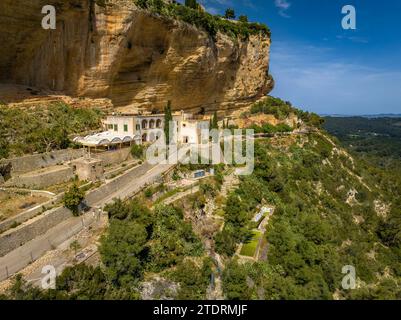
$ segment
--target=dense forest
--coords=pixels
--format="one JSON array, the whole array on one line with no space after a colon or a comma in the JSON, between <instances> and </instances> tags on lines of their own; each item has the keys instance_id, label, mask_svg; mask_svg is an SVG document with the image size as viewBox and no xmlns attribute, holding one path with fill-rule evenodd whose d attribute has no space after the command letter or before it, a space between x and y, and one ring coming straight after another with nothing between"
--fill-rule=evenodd
<instances>
[{"instance_id":1,"label":"dense forest","mask_svg":"<svg viewBox=\"0 0 401 320\"><path fill-rule=\"evenodd\" d=\"M401 154L401 118L375 118L353 117L326 117L324 128L331 134L337 137L344 147L361 157L382 168L390 168L395 169L400 168Z\"/></svg>"}]
</instances>

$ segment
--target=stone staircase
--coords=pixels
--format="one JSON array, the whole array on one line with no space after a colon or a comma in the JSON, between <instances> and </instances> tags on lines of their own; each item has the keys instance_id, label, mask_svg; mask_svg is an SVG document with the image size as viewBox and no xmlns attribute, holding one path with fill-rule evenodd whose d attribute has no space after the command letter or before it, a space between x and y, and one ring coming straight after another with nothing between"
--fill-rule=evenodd
<instances>
[{"instance_id":1,"label":"stone staircase","mask_svg":"<svg viewBox=\"0 0 401 320\"><path fill-rule=\"evenodd\" d=\"M239 178L233 172L228 175L225 176L221 190L221 196L226 197L227 197L229 193L239 185Z\"/></svg>"}]
</instances>

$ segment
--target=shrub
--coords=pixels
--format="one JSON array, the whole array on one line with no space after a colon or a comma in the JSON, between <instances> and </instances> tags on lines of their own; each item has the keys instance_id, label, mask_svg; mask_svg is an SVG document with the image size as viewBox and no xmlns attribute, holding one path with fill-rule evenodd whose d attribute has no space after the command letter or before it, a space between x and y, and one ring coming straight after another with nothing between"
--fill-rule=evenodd
<instances>
[{"instance_id":1,"label":"shrub","mask_svg":"<svg viewBox=\"0 0 401 320\"><path fill-rule=\"evenodd\" d=\"M220 231L222 232L217 233L214 239L215 241L215 249L217 253L225 255L229 257L231 257L235 253L237 245L236 240L232 234L232 233L227 230Z\"/></svg>"},{"instance_id":2,"label":"shrub","mask_svg":"<svg viewBox=\"0 0 401 320\"><path fill-rule=\"evenodd\" d=\"M151 198L154 194L155 192L153 188L152 187L148 187L150 188L147 188L144 192L145 197L147 198Z\"/></svg>"},{"instance_id":3,"label":"shrub","mask_svg":"<svg viewBox=\"0 0 401 320\"><path fill-rule=\"evenodd\" d=\"M276 98L269 95L265 100L255 103L251 108L250 112L253 114L262 113L267 114L271 114L275 116L275 118L281 120L286 118L292 113L297 114L298 110L292 106L290 102L281 100L280 98Z\"/></svg>"},{"instance_id":4,"label":"shrub","mask_svg":"<svg viewBox=\"0 0 401 320\"><path fill-rule=\"evenodd\" d=\"M72 187L66 192L63 198L63 202L65 207L71 210L74 216L78 216L79 214L79 206L82 202L85 197L85 192L78 187L77 183L74 183Z\"/></svg>"},{"instance_id":5,"label":"shrub","mask_svg":"<svg viewBox=\"0 0 401 320\"><path fill-rule=\"evenodd\" d=\"M173 276L174 281L180 283L180 288L178 294L177 299L184 300L194 300L205 299L205 296L212 272L211 266L212 262L208 259L204 259L202 266L203 267L199 267L192 261L188 259L178 265L177 269L174 271Z\"/></svg>"},{"instance_id":6,"label":"shrub","mask_svg":"<svg viewBox=\"0 0 401 320\"><path fill-rule=\"evenodd\" d=\"M239 17L239 21L243 23L248 23L248 17L245 15L240 15Z\"/></svg>"},{"instance_id":7,"label":"shrub","mask_svg":"<svg viewBox=\"0 0 401 320\"><path fill-rule=\"evenodd\" d=\"M237 261L231 261L227 266L223 273L223 290L228 300L247 300L251 299L251 291L246 281L247 277L247 271L244 266L237 263Z\"/></svg>"},{"instance_id":8,"label":"shrub","mask_svg":"<svg viewBox=\"0 0 401 320\"><path fill-rule=\"evenodd\" d=\"M144 155L144 147L142 145L138 145L134 144L131 148L131 155L135 158L139 159L143 159Z\"/></svg>"},{"instance_id":9,"label":"shrub","mask_svg":"<svg viewBox=\"0 0 401 320\"><path fill-rule=\"evenodd\" d=\"M185 6L189 7L193 9L198 9L199 5L196 0L185 0Z\"/></svg>"},{"instance_id":10,"label":"shrub","mask_svg":"<svg viewBox=\"0 0 401 320\"><path fill-rule=\"evenodd\" d=\"M3 135L0 135L0 159L3 158L7 158L9 155L9 143Z\"/></svg>"}]
</instances>

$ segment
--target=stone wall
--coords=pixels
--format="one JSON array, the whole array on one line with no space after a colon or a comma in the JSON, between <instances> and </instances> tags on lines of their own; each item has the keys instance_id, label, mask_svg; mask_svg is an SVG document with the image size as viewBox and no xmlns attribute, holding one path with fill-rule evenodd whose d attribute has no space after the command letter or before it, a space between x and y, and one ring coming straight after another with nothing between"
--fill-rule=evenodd
<instances>
[{"instance_id":1,"label":"stone wall","mask_svg":"<svg viewBox=\"0 0 401 320\"><path fill-rule=\"evenodd\" d=\"M43 212L53 207L61 202L64 196L64 192L54 195L46 191L36 190L31 190L32 193L41 194L44 196L49 196L50 200L35 207L27 210L17 215L5 220L0 222L0 233L1 233L9 229L12 225L16 223L21 224L33 218ZM93 183L91 182L80 186L79 189L85 189ZM14 190L13 188L6 188L9 190ZM16 189L17 191L21 189Z\"/></svg>"},{"instance_id":2,"label":"stone wall","mask_svg":"<svg viewBox=\"0 0 401 320\"><path fill-rule=\"evenodd\" d=\"M68 218L72 217L71 211L63 207L59 207L48 211L37 217L36 217L34 221L30 221L28 224L24 224L14 229L12 229L0 235L0 256L3 256L9 252L17 248L27 242L44 233L51 228L57 225Z\"/></svg>"},{"instance_id":3,"label":"stone wall","mask_svg":"<svg viewBox=\"0 0 401 320\"><path fill-rule=\"evenodd\" d=\"M133 180L144 174L154 166L147 163L141 165L134 168L130 170L126 173L112 180L106 184L93 191L89 192L86 197L86 201L89 206L91 206L108 196L114 193L124 186L131 182Z\"/></svg>"},{"instance_id":4,"label":"stone wall","mask_svg":"<svg viewBox=\"0 0 401 320\"><path fill-rule=\"evenodd\" d=\"M123 148L121 149L113 150L105 152L99 153L93 153L91 157L96 158L102 160L103 166L105 166L123 162L124 161L131 158L130 150L132 150L129 148Z\"/></svg>"},{"instance_id":5,"label":"stone wall","mask_svg":"<svg viewBox=\"0 0 401 320\"><path fill-rule=\"evenodd\" d=\"M33 208L27 210L15 216L1 222L0 223L0 233L1 233L9 229L14 224L20 224L33 218L42 212L46 210L46 208L49 208L53 206L57 203L60 202L64 194L61 194L56 196L52 199Z\"/></svg>"},{"instance_id":6,"label":"stone wall","mask_svg":"<svg viewBox=\"0 0 401 320\"><path fill-rule=\"evenodd\" d=\"M78 159L85 155L85 149L67 149L65 150L59 150L47 153L31 155L16 158L0 160L0 165L6 165L11 162L12 168L11 174L12 178L4 183L8 186L34 188L44 188L48 186L65 182L72 178L74 175L73 169L69 167L63 166L52 168L48 170L39 170ZM103 166L107 166L120 163L128 159L132 159L130 152L130 148L124 148L105 152L93 153L92 157L102 160ZM0 184L5 182L0 178Z\"/></svg>"},{"instance_id":7,"label":"stone wall","mask_svg":"<svg viewBox=\"0 0 401 320\"><path fill-rule=\"evenodd\" d=\"M73 178L74 176L73 168L68 166L59 166L61 167L56 167L49 170L44 169L43 171L39 171L12 177L12 178L5 183L5 186L12 186L14 187L38 189L45 188L52 185L55 185L66 182Z\"/></svg>"},{"instance_id":8,"label":"stone wall","mask_svg":"<svg viewBox=\"0 0 401 320\"><path fill-rule=\"evenodd\" d=\"M58 207L42 214L13 229L7 231L0 235L0 256L4 255L25 243L45 233L49 229L53 227L72 216L71 211L63 207ZM142 175L152 168L153 166L147 163L146 163L128 171L128 172L112 180L106 184L101 186L97 189L89 191L85 198L87 205L92 206L101 200L117 191L123 186ZM26 217L22 216L20 221L26 221ZM34 216L40 212L37 212L31 216ZM60 200L58 197L54 201Z\"/></svg>"},{"instance_id":9,"label":"stone wall","mask_svg":"<svg viewBox=\"0 0 401 320\"><path fill-rule=\"evenodd\" d=\"M12 163L12 175L24 173L41 169L47 167L56 165L64 162L73 160L83 156L84 154L84 149L66 149L64 150L59 150L46 153L30 155L15 158L7 159L0 160L0 165L5 164Z\"/></svg>"},{"instance_id":10,"label":"stone wall","mask_svg":"<svg viewBox=\"0 0 401 320\"><path fill-rule=\"evenodd\" d=\"M27 242L43 234L48 230L67 219L73 216L69 209L62 207L57 207L59 208L52 209L40 215L13 229L7 231L0 235L0 257L15 249ZM106 198L117 191L121 188L144 174L155 166L148 163L144 163L128 171L124 174L116 178L94 190L88 192L85 198L85 200L88 206L93 206L100 201ZM149 181L149 183L153 183L155 181Z\"/></svg>"}]
</instances>

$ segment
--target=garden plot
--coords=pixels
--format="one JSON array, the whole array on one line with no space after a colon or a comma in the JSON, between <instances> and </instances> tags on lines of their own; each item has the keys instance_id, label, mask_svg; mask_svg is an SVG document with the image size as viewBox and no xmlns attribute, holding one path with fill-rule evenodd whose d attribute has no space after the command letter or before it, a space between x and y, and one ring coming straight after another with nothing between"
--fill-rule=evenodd
<instances>
[{"instance_id":1,"label":"garden plot","mask_svg":"<svg viewBox=\"0 0 401 320\"><path fill-rule=\"evenodd\" d=\"M40 195L32 194L29 192L17 191L8 191L0 190L0 221L10 218L20 213L36 206L49 200L47 197Z\"/></svg>"},{"instance_id":2,"label":"garden plot","mask_svg":"<svg viewBox=\"0 0 401 320\"><path fill-rule=\"evenodd\" d=\"M264 233L258 230L254 230L252 240L248 243L243 244L241 249L240 251L240 255L242 256L254 258L257 252L258 246L260 241L264 234Z\"/></svg>"}]
</instances>

